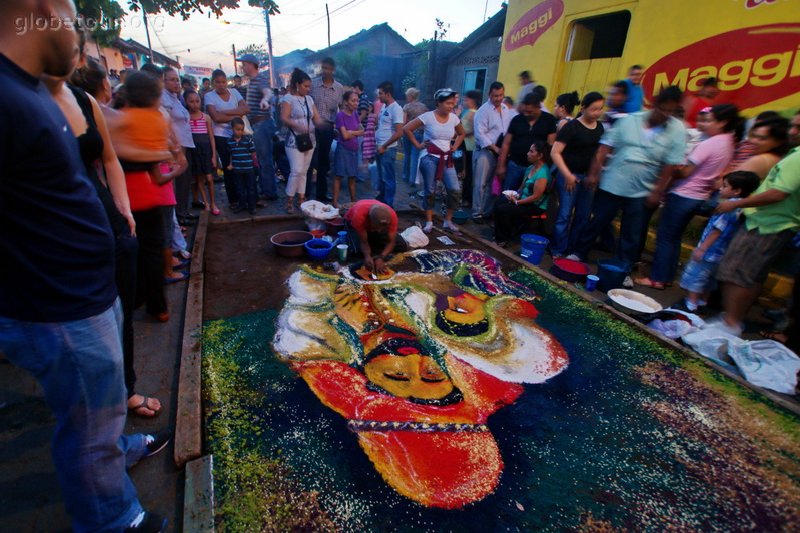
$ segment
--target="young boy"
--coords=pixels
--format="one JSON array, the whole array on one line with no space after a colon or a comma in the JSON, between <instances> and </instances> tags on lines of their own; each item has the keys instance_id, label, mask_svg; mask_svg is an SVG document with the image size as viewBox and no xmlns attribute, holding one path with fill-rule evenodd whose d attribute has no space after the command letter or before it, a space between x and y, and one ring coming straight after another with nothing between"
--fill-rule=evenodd
<instances>
[{"instance_id":1,"label":"young boy","mask_svg":"<svg viewBox=\"0 0 800 533\"><path fill-rule=\"evenodd\" d=\"M243 205L246 200L248 212L252 215L256 214L256 185L254 169L258 166L254 141L251 136L244 134L244 121L238 117L231 120L232 134L228 141L231 157L228 169L232 171L233 179L242 201L233 211L237 213L244 209Z\"/></svg>"},{"instance_id":2,"label":"young boy","mask_svg":"<svg viewBox=\"0 0 800 533\"><path fill-rule=\"evenodd\" d=\"M719 264L740 224L738 209L727 213L714 215L710 218L697 246L692 254L691 261L687 264L679 285L689 292L684 302L685 308L692 313L706 305L709 293L716 285L716 274ZM754 173L746 171L735 171L724 176L719 195L720 199L740 199L749 196L760 184L759 176Z\"/></svg>"}]
</instances>

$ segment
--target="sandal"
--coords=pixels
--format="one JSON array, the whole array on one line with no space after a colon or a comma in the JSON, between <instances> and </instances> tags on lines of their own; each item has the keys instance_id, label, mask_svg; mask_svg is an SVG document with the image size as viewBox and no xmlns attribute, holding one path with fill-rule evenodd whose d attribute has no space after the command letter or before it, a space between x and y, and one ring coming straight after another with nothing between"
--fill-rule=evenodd
<instances>
[{"instance_id":1,"label":"sandal","mask_svg":"<svg viewBox=\"0 0 800 533\"><path fill-rule=\"evenodd\" d=\"M286 212L289 214L293 214L294 212L294 206L293 204L289 204L286 209Z\"/></svg>"},{"instance_id":2,"label":"sandal","mask_svg":"<svg viewBox=\"0 0 800 533\"><path fill-rule=\"evenodd\" d=\"M157 399L148 397L143 395L138 395L142 397L142 399L140 403L136 405L127 407L130 412L138 416L146 418L152 418L158 415L161 410L161 404ZM151 400L157 402L158 406L154 406L151 402ZM135 396L129 397L128 402ZM151 414L147 414L148 410Z\"/></svg>"},{"instance_id":3,"label":"sandal","mask_svg":"<svg viewBox=\"0 0 800 533\"><path fill-rule=\"evenodd\" d=\"M215 207L216 208L211 209L211 214L215 216L219 216L221 212L219 209Z\"/></svg>"},{"instance_id":4,"label":"sandal","mask_svg":"<svg viewBox=\"0 0 800 533\"><path fill-rule=\"evenodd\" d=\"M648 277L643 278L636 278L633 280L636 285L638 285L658 290L665 290L665 284L662 282L657 282L652 280Z\"/></svg>"},{"instance_id":5,"label":"sandal","mask_svg":"<svg viewBox=\"0 0 800 533\"><path fill-rule=\"evenodd\" d=\"M788 335L783 331L768 330L764 330L759 332L759 334L762 338L775 341L784 344L788 341Z\"/></svg>"}]
</instances>

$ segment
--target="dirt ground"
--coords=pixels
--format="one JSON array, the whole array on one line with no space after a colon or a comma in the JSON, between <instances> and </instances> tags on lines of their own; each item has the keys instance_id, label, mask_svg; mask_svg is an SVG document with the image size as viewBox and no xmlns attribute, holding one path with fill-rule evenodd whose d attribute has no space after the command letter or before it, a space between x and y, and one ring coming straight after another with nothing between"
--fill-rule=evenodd
<instances>
[{"instance_id":1,"label":"dirt ground","mask_svg":"<svg viewBox=\"0 0 800 533\"><path fill-rule=\"evenodd\" d=\"M234 223L213 223L209 225L207 246L205 256L204 321L234 316L265 309L280 309L288 293L285 282L298 265L309 262L309 257L287 258L276 255L269 240L272 235L282 231L307 229L302 218L289 220L250 220ZM399 213L399 227L403 229L414 224L419 218L413 211ZM457 243L450 248L483 248L478 242L464 237L456 241L457 237L452 238ZM431 244L427 249L442 249L448 247L437 241L436 237L448 235L436 229L431 235Z\"/></svg>"}]
</instances>

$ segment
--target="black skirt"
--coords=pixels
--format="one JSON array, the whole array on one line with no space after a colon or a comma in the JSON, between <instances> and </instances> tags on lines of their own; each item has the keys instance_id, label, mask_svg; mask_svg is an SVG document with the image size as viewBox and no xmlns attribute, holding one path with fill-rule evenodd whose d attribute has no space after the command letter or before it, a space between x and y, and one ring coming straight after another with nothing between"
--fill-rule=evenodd
<instances>
[{"instance_id":1,"label":"black skirt","mask_svg":"<svg viewBox=\"0 0 800 533\"><path fill-rule=\"evenodd\" d=\"M213 169L211 164L212 152L210 141L207 134L193 134L195 148L187 150L187 157L190 167L192 176L204 176L208 174L212 174Z\"/></svg>"}]
</instances>

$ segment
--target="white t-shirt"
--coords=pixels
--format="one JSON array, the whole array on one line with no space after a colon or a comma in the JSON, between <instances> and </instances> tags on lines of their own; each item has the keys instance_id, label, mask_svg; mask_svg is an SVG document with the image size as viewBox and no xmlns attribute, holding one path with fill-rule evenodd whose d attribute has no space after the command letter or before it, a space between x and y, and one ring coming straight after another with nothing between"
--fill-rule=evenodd
<instances>
[{"instance_id":1,"label":"white t-shirt","mask_svg":"<svg viewBox=\"0 0 800 533\"><path fill-rule=\"evenodd\" d=\"M238 103L243 100L241 94L236 90L227 89L230 97L226 102L214 91L207 92L204 97L204 106L213 105L217 111L227 111L234 110L238 107ZM224 137L231 137L232 133L230 122L224 123L219 123L212 121L213 132L215 136Z\"/></svg>"},{"instance_id":2,"label":"white t-shirt","mask_svg":"<svg viewBox=\"0 0 800 533\"><path fill-rule=\"evenodd\" d=\"M460 124L460 120L457 115L450 113L446 123L440 123L432 110L421 115L417 118L424 124L424 140L429 141L441 150L445 152L449 151L451 146L451 141L455 136L455 127Z\"/></svg>"},{"instance_id":3,"label":"white t-shirt","mask_svg":"<svg viewBox=\"0 0 800 533\"><path fill-rule=\"evenodd\" d=\"M381 110L375 134L376 141L378 148L391 138L395 131L395 124L403 124L403 112L401 107L395 100L392 104L386 105ZM397 141L386 147L393 148L397 146Z\"/></svg>"}]
</instances>

